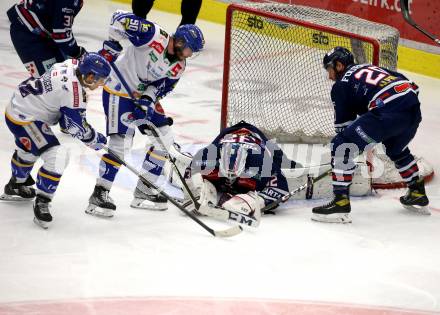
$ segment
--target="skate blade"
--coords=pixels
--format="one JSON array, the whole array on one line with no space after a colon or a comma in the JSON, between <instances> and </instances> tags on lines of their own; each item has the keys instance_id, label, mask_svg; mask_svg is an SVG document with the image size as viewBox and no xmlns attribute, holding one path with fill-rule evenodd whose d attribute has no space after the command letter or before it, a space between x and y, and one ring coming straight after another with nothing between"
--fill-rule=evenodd
<instances>
[{"instance_id":1,"label":"skate blade","mask_svg":"<svg viewBox=\"0 0 440 315\"><path fill-rule=\"evenodd\" d=\"M34 197L29 198L25 198L15 195L10 195L4 194L0 196L0 200L5 201L16 201L20 202L25 201L30 201L34 200Z\"/></svg>"},{"instance_id":2,"label":"skate blade","mask_svg":"<svg viewBox=\"0 0 440 315\"><path fill-rule=\"evenodd\" d=\"M38 226L46 230L50 226L50 222L42 221L38 219L35 217L34 216L33 222Z\"/></svg>"},{"instance_id":3,"label":"skate blade","mask_svg":"<svg viewBox=\"0 0 440 315\"><path fill-rule=\"evenodd\" d=\"M159 211L164 211L168 209L167 203L156 203L143 199L138 198L134 198L130 205L130 207L138 209L148 210Z\"/></svg>"},{"instance_id":4,"label":"skate blade","mask_svg":"<svg viewBox=\"0 0 440 315\"><path fill-rule=\"evenodd\" d=\"M113 217L114 213L114 210L98 207L96 205L90 204L89 205L85 211L85 213L91 215L103 218L109 218Z\"/></svg>"},{"instance_id":5,"label":"skate blade","mask_svg":"<svg viewBox=\"0 0 440 315\"><path fill-rule=\"evenodd\" d=\"M350 214L348 213L341 214L341 213L330 214L328 215L316 214L314 213L311 218L313 221L329 223L344 223L342 224L348 223L352 223L352 220Z\"/></svg>"},{"instance_id":6,"label":"skate blade","mask_svg":"<svg viewBox=\"0 0 440 315\"><path fill-rule=\"evenodd\" d=\"M431 213L428 207L429 206L419 206L407 205L403 205L404 208L412 212L413 212L424 215L431 215Z\"/></svg>"}]
</instances>

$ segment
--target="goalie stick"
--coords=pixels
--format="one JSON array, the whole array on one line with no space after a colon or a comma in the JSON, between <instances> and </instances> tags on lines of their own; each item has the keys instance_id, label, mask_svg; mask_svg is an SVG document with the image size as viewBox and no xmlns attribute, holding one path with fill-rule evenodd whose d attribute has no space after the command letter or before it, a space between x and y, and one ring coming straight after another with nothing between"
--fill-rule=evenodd
<instances>
[{"instance_id":1,"label":"goalie stick","mask_svg":"<svg viewBox=\"0 0 440 315\"><path fill-rule=\"evenodd\" d=\"M156 190L164 197L180 210L210 233L211 235L219 237L229 237L234 236L242 232L242 228L237 225L224 230L214 230L201 221L189 211L183 208L181 204L158 187L152 183L139 172L134 167L127 163L122 159L108 147L104 147L103 149L110 154L115 161L125 166L132 172L146 185L151 187Z\"/></svg>"},{"instance_id":2,"label":"goalie stick","mask_svg":"<svg viewBox=\"0 0 440 315\"><path fill-rule=\"evenodd\" d=\"M422 28L411 18L409 11L409 0L400 0L400 5L402 13L403 16L407 23L408 23L412 26L431 39L439 45L440 45L440 39L435 36Z\"/></svg>"},{"instance_id":3,"label":"goalie stick","mask_svg":"<svg viewBox=\"0 0 440 315\"><path fill-rule=\"evenodd\" d=\"M278 205L283 202L286 202L291 197L297 193L312 186L312 184L324 178L328 175L331 170L332 169L329 169L321 174L315 178L309 177L308 178L307 182L302 185L294 190L289 192L288 194L284 196L279 198L271 203L262 208L261 211L263 213L272 209Z\"/></svg>"},{"instance_id":4,"label":"goalie stick","mask_svg":"<svg viewBox=\"0 0 440 315\"><path fill-rule=\"evenodd\" d=\"M125 166L131 171L135 174L148 186L148 185L155 189L164 197L194 221L201 226L213 236L222 237L229 237L234 236L242 232L242 227L238 225L229 228L225 230L214 230L208 226L200 220L192 213L184 208L179 202L169 196L164 192L151 183L141 174L133 167L120 158L107 147L106 146L106 151L114 157L120 163ZM137 101L124 78L117 67L113 62L109 62L112 68L126 90L132 101L137 105ZM183 184L187 190L195 206L201 207L200 206L189 189L174 162L170 160L170 161L177 172ZM165 149L165 147L162 141L153 126L153 135L157 138L160 145ZM167 153L169 152L165 150Z\"/></svg>"},{"instance_id":5,"label":"goalie stick","mask_svg":"<svg viewBox=\"0 0 440 315\"><path fill-rule=\"evenodd\" d=\"M154 125L150 124L150 129L161 147L161 149L167 153L167 158L172 165L174 170L177 174L181 182L188 194L197 211L203 214L213 218L226 221L230 220L242 224L254 227L258 227L261 222L254 217L240 212L226 209L220 206L215 205L211 202L204 206L203 211L200 210L201 206L200 204L189 188L183 176L180 172L175 162L176 159L171 156L162 141L159 135L157 128Z\"/></svg>"}]
</instances>

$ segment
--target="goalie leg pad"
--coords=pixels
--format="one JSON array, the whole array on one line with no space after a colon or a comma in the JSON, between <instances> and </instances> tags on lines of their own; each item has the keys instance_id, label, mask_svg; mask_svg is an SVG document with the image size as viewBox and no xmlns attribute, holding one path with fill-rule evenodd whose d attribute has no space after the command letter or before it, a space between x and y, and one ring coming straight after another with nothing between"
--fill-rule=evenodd
<instances>
[{"instance_id":1,"label":"goalie leg pad","mask_svg":"<svg viewBox=\"0 0 440 315\"><path fill-rule=\"evenodd\" d=\"M261 210L265 205L264 201L255 191L251 191L246 194L238 194L234 196L222 204L221 206L227 210L233 211L239 213L241 213L247 216L252 217L259 221L261 217Z\"/></svg>"},{"instance_id":2,"label":"goalie leg pad","mask_svg":"<svg viewBox=\"0 0 440 315\"><path fill-rule=\"evenodd\" d=\"M202 182L200 194L200 208L199 210L201 214L209 215L205 213L205 208L210 204L212 204L217 205L218 195L217 189L216 188L210 181L203 179Z\"/></svg>"}]
</instances>

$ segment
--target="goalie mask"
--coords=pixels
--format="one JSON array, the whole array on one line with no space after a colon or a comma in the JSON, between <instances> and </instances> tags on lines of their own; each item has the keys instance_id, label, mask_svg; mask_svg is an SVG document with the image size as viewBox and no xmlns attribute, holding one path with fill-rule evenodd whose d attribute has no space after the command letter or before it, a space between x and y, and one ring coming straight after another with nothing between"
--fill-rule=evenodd
<instances>
[{"instance_id":1,"label":"goalie mask","mask_svg":"<svg viewBox=\"0 0 440 315\"><path fill-rule=\"evenodd\" d=\"M233 137L236 135L231 135L231 137L227 137L220 142L221 144L219 166L219 170L220 176L225 177L232 182L241 177L245 177L247 165L246 165L249 154L252 154L252 151L258 152L258 146L256 143L248 142L238 142L236 137Z\"/></svg>"}]
</instances>

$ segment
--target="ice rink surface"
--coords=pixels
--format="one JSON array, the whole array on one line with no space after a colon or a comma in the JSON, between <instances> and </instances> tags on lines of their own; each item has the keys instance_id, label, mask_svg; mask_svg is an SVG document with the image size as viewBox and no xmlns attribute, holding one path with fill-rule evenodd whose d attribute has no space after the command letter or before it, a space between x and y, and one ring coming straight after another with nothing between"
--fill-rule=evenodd
<instances>
[{"instance_id":1,"label":"ice rink surface","mask_svg":"<svg viewBox=\"0 0 440 315\"><path fill-rule=\"evenodd\" d=\"M136 210L129 207L136 178L125 169L121 170L111 194L118 206L115 217L109 220L88 216L84 212L95 183L99 155L68 136L61 134L56 126L52 129L71 152L71 162L63 177L52 206L54 221L49 230L43 230L32 223L33 214L31 203L0 203L0 314L214 314L440 314L440 181L437 177L427 188L432 216L415 215L401 208L397 199L405 190L381 191L370 197L352 199L352 225L321 224L310 221L311 208L323 201L297 201L283 205L277 215L263 217L259 230L247 229L235 238L215 239L172 206L165 213ZM188 62L188 68L174 92L162 101L165 110L173 117L176 140L190 150L194 144L208 143L219 131L224 35L224 26L200 21L206 40L206 50L195 59ZM440 121L440 80L404 72L421 87L423 121L411 146L414 152L430 161L438 174ZM123 5L102 0L87 1L74 24L74 32L78 41L90 51L97 50L106 36L109 17L116 8L129 8ZM8 19L3 13L0 17L0 99L2 112L15 86L27 77L10 41ZM13 137L6 128L3 115L0 124L0 185L6 184L10 176L10 158L14 149ZM104 131L104 117L99 92L92 94L87 116L90 123L99 130ZM180 21L180 16L154 11L148 17L172 32ZM145 139L137 135L131 163L139 165ZM221 229L226 224L204 218L205 223ZM4 0L0 3L2 13L11 6L14 1Z\"/></svg>"}]
</instances>

